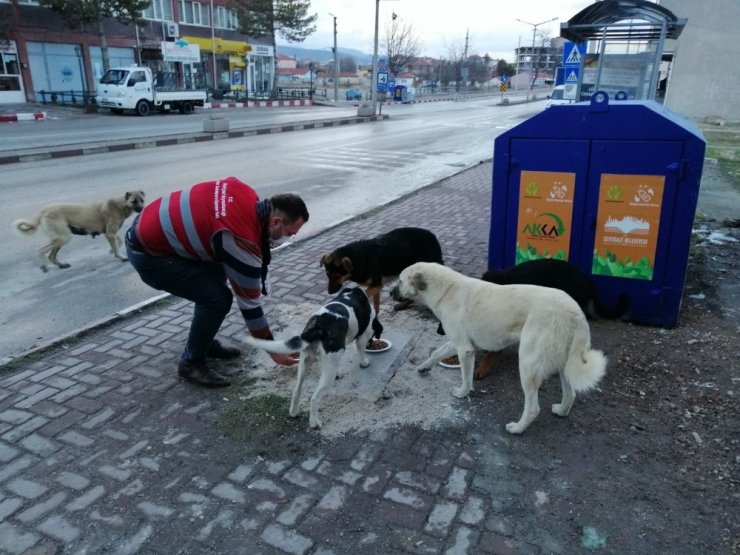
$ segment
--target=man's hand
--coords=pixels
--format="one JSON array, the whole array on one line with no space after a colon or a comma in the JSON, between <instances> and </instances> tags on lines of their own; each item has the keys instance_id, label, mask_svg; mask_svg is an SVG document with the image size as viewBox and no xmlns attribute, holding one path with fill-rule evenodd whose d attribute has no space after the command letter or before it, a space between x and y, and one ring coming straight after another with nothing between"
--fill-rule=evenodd
<instances>
[{"instance_id":1,"label":"man's hand","mask_svg":"<svg viewBox=\"0 0 740 555\"><path fill-rule=\"evenodd\" d=\"M289 366L293 365L297 363L299 359L290 356L285 354L281 354L271 353L270 355L274 362L277 364Z\"/></svg>"}]
</instances>

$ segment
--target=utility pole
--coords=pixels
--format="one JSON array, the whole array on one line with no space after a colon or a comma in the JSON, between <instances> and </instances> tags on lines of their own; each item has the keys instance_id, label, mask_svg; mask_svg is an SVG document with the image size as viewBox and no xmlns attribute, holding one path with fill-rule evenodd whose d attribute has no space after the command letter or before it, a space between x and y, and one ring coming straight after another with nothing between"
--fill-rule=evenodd
<instances>
[{"instance_id":1,"label":"utility pole","mask_svg":"<svg viewBox=\"0 0 740 555\"><path fill-rule=\"evenodd\" d=\"M339 69L339 57L337 49L337 16L329 13L333 18L334 26L334 45L333 49L334 55L334 101L338 103L338 91Z\"/></svg>"}]
</instances>

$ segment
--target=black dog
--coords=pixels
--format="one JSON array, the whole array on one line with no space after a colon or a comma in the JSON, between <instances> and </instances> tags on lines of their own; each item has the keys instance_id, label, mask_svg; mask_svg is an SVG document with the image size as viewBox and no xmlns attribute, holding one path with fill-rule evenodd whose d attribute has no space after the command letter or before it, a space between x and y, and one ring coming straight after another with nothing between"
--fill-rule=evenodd
<instances>
[{"instance_id":1,"label":"black dog","mask_svg":"<svg viewBox=\"0 0 740 555\"><path fill-rule=\"evenodd\" d=\"M370 239L355 241L338 248L331 253L322 256L321 263L325 268L328 279L328 292L332 294L339 290L343 283L350 281L366 286L368 297L372 298L376 314L379 310L380 290L384 284L398 277L402 270L417 262L435 262L443 265L441 248L439 242L434 234L426 229L411 227L396 228L385 234Z\"/></svg>"},{"instance_id":2,"label":"black dog","mask_svg":"<svg viewBox=\"0 0 740 555\"><path fill-rule=\"evenodd\" d=\"M554 288L564 291L576 301L587 316L596 316L608 319L615 319L624 315L629 307L630 301L626 295L621 295L615 306L607 306L600 299L593 283L589 278L580 268L563 260L551 259L538 259L525 262L503 270L490 269L482 275L482 280L502 285L513 284L528 284Z\"/></svg>"}]
</instances>

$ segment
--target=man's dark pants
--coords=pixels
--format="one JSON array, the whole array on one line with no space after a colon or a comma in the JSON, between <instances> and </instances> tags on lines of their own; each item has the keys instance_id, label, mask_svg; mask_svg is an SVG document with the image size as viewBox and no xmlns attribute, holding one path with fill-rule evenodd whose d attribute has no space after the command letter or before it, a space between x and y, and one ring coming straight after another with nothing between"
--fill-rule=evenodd
<instances>
[{"instance_id":1,"label":"man's dark pants","mask_svg":"<svg viewBox=\"0 0 740 555\"><path fill-rule=\"evenodd\" d=\"M129 260L145 283L156 289L165 291L195 303L194 314L185 350L182 356L184 362L189 363L205 360L207 351L220 327L231 308L233 300L233 295L227 284L224 268L220 263L215 263L191 260L173 256L153 256L138 250L127 240L126 245Z\"/></svg>"}]
</instances>

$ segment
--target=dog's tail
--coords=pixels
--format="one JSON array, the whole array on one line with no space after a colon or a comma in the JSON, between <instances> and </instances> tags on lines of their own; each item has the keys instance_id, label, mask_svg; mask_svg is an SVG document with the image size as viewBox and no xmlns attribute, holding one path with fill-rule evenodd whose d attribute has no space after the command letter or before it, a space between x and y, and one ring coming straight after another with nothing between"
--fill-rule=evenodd
<instances>
[{"instance_id":1,"label":"dog's tail","mask_svg":"<svg viewBox=\"0 0 740 555\"><path fill-rule=\"evenodd\" d=\"M597 295L594 295L593 304L593 310L599 317L607 319L617 319L624 315L627 311L630 305L630 298L625 294L621 294L615 306L611 306L605 305Z\"/></svg>"},{"instance_id":2,"label":"dog's tail","mask_svg":"<svg viewBox=\"0 0 740 555\"><path fill-rule=\"evenodd\" d=\"M297 335L287 340L271 340L255 338L251 336L244 337L244 341L253 347L260 348L272 353L283 354L291 354L305 350L311 343L305 340L299 335Z\"/></svg>"},{"instance_id":3,"label":"dog's tail","mask_svg":"<svg viewBox=\"0 0 740 555\"><path fill-rule=\"evenodd\" d=\"M576 331L570 349L564 372L567 379L576 391L587 391L595 387L604 375L606 370L607 360L602 351L591 349L589 327L584 317L582 324Z\"/></svg>"},{"instance_id":4,"label":"dog's tail","mask_svg":"<svg viewBox=\"0 0 740 555\"><path fill-rule=\"evenodd\" d=\"M23 234L31 234L35 232L38 228L40 222L40 218L36 218L36 220L32 222L32 221L25 219L18 219L14 221L12 225L15 230Z\"/></svg>"}]
</instances>

